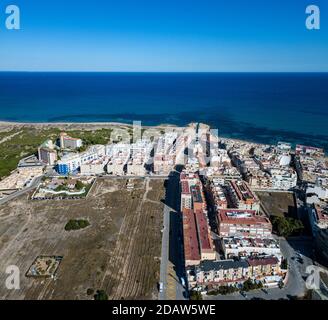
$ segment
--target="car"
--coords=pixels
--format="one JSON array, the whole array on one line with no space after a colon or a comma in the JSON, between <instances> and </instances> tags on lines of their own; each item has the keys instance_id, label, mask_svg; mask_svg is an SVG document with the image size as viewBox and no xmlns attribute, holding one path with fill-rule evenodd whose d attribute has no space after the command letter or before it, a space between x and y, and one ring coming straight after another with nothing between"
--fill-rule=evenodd
<instances>
[{"instance_id":1,"label":"car","mask_svg":"<svg viewBox=\"0 0 328 320\"><path fill-rule=\"evenodd\" d=\"M164 285L163 282L159 282L158 286L159 288L159 292L162 293L164 289Z\"/></svg>"},{"instance_id":2,"label":"car","mask_svg":"<svg viewBox=\"0 0 328 320\"><path fill-rule=\"evenodd\" d=\"M181 277L180 280L183 287L185 287L186 284L185 281L184 277Z\"/></svg>"}]
</instances>

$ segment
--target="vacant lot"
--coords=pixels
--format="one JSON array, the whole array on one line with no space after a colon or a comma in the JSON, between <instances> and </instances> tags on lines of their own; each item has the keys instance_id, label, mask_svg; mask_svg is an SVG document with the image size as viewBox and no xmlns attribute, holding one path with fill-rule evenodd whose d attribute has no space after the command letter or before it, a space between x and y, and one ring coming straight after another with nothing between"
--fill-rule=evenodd
<instances>
[{"instance_id":1,"label":"vacant lot","mask_svg":"<svg viewBox=\"0 0 328 320\"><path fill-rule=\"evenodd\" d=\"M297 218L297 211L294 194L285 192L256 192L260 200L265 212L271 216L277 216L290 217Z\"/></svg>"},{"instance_id":2,"label":"vacant lot","mask_svg":"<svg viewBox=\"0 0 328 320\"><path fill-rule=\"evenodd\" d=\"M91 299L92 295L87 295L87 289L104 289L111 298L138 299L149 299L157 297L156 286L159 276L161 248L161 235L164 191L163 181L156 180L134 180L135 189L129 192L126 188L126 180L116 180L104 179L96 182L87 199L81 200L49 201L33 201L24 196L4 205L0 206L0 299ZM64 256L55 279L34 279L26 278L25 273L38 255L49 255ZM21 289L13 291L5 289L5 268L10 265L17 265L21 273ZM87 219L91 225L82 230L66 232L64 228L69 219Z\"/></svg>"}]
</instances>

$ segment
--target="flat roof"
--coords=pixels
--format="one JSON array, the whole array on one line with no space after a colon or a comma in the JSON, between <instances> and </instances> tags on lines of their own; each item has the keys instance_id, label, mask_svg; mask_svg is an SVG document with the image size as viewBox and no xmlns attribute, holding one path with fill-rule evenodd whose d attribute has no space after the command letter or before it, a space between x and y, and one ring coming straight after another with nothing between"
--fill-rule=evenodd
<instances>
[{"instance_id":1,"label":"flat roof","mask_svg":"<svg viewBox=\"0 0 328 320\"><path fill-rule=\"evenodd\" d=\"M200 187L197 185L190 187L193 199L194 202L201 203L203 202L203 200Z\"/></svg>"},{"instance_id":2,"label":"flat roof","mask_svg":"<svg viewBox=\"0 0 328 320\"><path fill-rule=\"evenodd\" d=\"M323 221L328 221L328 207L324 208L319 207L321 206L315 205L315 210L317 218L317 220L322 222Z\"/></svg>"},{"instance_id":3,"label":"flat roof","mask_svg":"<svg viewBox=\"0 0 328 320\"><path fill-rule=\"evenodd\" d=\"M195 213L196 220L198 228L198 233L200 242L201 250L211 250L212 248L211 241L209 233L209 227L205 213L201 210L197 210Z\"/></svg>"},{"instance_id":4,"label":"flat roof","mask_svg":"<svg viewBox=\"0 0 328 320\"><path fill-rule=\"evenodd\" d=\"M197 236L196 222L193 210L184 208L182 212L183 218L183 230L184 246L185 260L200 260L200 255L199 244Z\"/></svg>"},{"instance_id":5,"label":"flat roof","mask_svg":"<svg viewBox=\"0 0 328 320\"><path fill-rule=\"evenodd\" d=\"M255 210L250 210L228 209L220 209L218 212L218 219L220 223L237 224L271 224L268 218L264 216L257 215Z\"/></svg>"},{"instance_id":6,"label":"flat roof","mask_svg":"<svg viewBox=\"0 0 328 320\"><path fill-rule=\"evenodd\" d=\"M226 260L222 260L216 261L205 260L200 263L199 268L200 269L206 272L214 270L217 271L224 269L223 270L233 269L244 268L248 268L249 265L247 261L243 260L235 260L230 259Z\"/></svg>"},{"instance_id":7,"label":"flat roof","mask_svg":"<svg viewBox=\"0 0 328 320\"><path fill-rule=\"evenodd\" d=\"M242 181L230 181L230 183L232 187L236 193L239 200L247 201L251 200L256 201L258 201L258 198L253 193L246 182L241 180Z\"/></svg>"},{"instance_id":8,"label":"flat roof","mask_svg":"<svg viewBox=\"0 0 328 320\"><path fill-rule=\"evenodd\" d=\"M181 181L181 192L184 194L191 194L189 185L188 181Z\"/></svg>"},{"instance_id":9,"label":"flat roof","mask_svg":"<svg viewBox=\"0 0 328 320\"><path fill-rule=\"evenodd\" d=\"M252 257L247 259L248 264L251 266L268 265L275 265L279 263L279 261L276 257L272 256L268 256L270 257Z\"/></svg>"}]
</instances>

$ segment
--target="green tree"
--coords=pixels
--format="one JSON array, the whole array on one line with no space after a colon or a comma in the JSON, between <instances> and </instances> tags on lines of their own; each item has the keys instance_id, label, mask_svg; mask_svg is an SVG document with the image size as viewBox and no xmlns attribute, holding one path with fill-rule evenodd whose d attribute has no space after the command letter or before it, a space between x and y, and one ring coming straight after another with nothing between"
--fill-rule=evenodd
<instances>
[{"instance_id":1,"label":"green tree","mask_svg":"<svg viewBox=\"0 0 328 320\"><path fill-rule=\"evenodd\" d=\"M263 288L263 283L261 281L257 282L251 280L251 279L247 279L249 280L246 280L243 284L242 290L245 291L249 291Z\"/></svg>"},{"instance_id":2,"label":"green tree","mask_svg":"<svg viewBox=\"0 0 328 320\"><path fill-rule=\"evenodd\" d=\"M203 300L201 293L197 291L191 291L190 296L190 300Z\"/></svg>"},{"instance_id":3,"label":"green tree","mask_svg":"<svg viewBox=\"0 0 328 320\"><path fill-rule=\"evenodd\" d=\"M108 300L108 296L106 292L103 290L97 290L96 294L94 296L94 300L100 300L98 301Z\"/></svg>"},{"instance_id":4,"label":"green tree","mask_svg":"<svg viewBox=\"0 0 328 320\"><path fill-rule=\"evenodd\" d=\"M76 183L76 189L78 190L82 190L84 187L84 185L79 179Z\"/></svg>"},{"instance_id":5,"label":"green tree","mask_svg":"<svg viewBox=\"0 0 328 320\"><path fill-rule=\"evenodd\" d=\"M303 231L304 227L302 222L293 218L288 217L288 218L277 216L272 216L271 220L273 227L274 232L275 232L280 236L286 237L291 236L291 235L300 233Z\"/></svg>"},{"instance_id":6,"label":"green tree","mask_svg":"<svg viewBox=\"0 0 328 320\"><path fill-rule=\"evenodd\" d=\"M83 219L77 220L72 220L74 219L70 220L69 220L65 226L65 229L66 231L77 230L85 228L91 224L86 220L81 220Z\"/></svg>"},{"instance_id":7,"label":"green tree","mask_svg":"<svg viewBox=\"0 0 328 320\"><path fill-rule=\"evenodd\" d=\"M285 271L288 267L288 263L286 258L282 260L281 265L281 269L285 269Z\"/></svg>"}]
</instances>

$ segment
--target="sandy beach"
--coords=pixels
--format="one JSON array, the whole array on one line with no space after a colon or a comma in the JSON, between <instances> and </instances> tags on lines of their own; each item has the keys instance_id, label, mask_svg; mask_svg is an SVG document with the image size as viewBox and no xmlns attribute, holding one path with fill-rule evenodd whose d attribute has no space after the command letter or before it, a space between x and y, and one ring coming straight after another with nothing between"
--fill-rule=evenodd
<instances>
[{"instance_id":1,"label":"sandy beach","mask_svg":"<svg viewBox=\"0 0 328 320\"><path fill-rule=\"evenodd\" d=\"M13 129L18 129L31 127L33 128L42 129L57 128L63 130L95 130L113 128L111 127L117 126L125 128L130 128L133 126L130 124L115 122L60 122L56 123L50 122L18 122L0 121L0 131L9 131ZM153 128L164 129L170 127L177 129L183 129L174 125L167 124L163 125L153 126L141 126L144 128Z\"/></svg>"}]
</instances>

